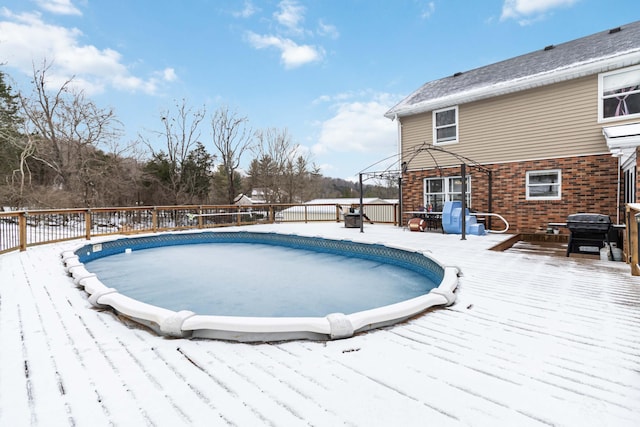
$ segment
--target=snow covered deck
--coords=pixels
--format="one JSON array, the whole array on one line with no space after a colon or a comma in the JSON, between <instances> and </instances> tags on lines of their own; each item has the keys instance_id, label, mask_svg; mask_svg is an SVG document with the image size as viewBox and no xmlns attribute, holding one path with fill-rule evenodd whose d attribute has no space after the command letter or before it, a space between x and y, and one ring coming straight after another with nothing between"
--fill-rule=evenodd
<instances>
[{"instance_id":1,"label":"snow covered deck","mask_svg":"<svg viewBox=\"0 0 640 427\"><path fill-rule=\"evenodd\" d=\"M324 342L304 341L254 345L204 340L166 339L117 320L112 313L94 309L66 275L59 257L62 250L80 247L85 241L66 242L0 255L0 426L205 425L272 426L400 426L497 425L637 426L640 414L640 277L631 277L627 264L592 260L487 251L505 236L498 235L461 237L436 233L416 233L386 225L366 225L364 234L336 223L262 225L249 228L373 242L385 242L432 251L437 260L463 269L456 302L452 307L436 309L403 324L343 340Z\"/></svg>"}]
</instances>

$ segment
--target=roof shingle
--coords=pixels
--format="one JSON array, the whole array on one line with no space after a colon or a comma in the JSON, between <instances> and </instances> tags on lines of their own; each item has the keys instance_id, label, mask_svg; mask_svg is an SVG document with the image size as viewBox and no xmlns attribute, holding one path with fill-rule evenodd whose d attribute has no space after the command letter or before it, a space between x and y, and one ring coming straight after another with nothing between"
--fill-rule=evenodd
<instances>
[{"instance_id":1,"label":"roof shingle","mask_svg":"<svg viewBox=\"0 0 640 427\"><path fill-rule=\"evenodd\" d=\"M564 43L547 47L530 53L426 83L388 111L384 116L390 118L415 114L464 102L468 102L564 80L602 72L611 69L640 63L640 20L629 24Z\"/></svg>"}]
</instances>

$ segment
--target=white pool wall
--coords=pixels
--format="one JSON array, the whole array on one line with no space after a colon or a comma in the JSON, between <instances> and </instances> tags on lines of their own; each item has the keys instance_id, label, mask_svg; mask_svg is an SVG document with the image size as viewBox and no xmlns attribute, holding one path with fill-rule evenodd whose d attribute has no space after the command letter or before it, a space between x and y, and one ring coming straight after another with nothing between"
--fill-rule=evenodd
<instances>
[{"instance_id":1,"label":"white pool wall","mask_svg":"<svg viewBox=\"0 0 640 427\"><path fill-rule=\"evenodd\" d=\"M95 274L88 272L74 251L66 251L61 254L66 270L73 278L76 285L88 292L90 303L95 307L112 309L117 313L140 323L150 328L160 335L177 338L204 338L248 342L280 341L297 339L328 340L348 338L358 333L398 323L424 312L432 307L452 305L455 300L455 290L458 284L459 268L444 266L424 252L419 252L441 267L445 273L439 285L426 294L401 302L351 314L333 313L323 317L253 317L198 315L190 311L174 311L147 304L122 295L115 289L104 286ZM415 250L378 243L383 246L415 253ZM352 242L361 245L368 245L364 243Z\"/></svg>"}]
</instances>

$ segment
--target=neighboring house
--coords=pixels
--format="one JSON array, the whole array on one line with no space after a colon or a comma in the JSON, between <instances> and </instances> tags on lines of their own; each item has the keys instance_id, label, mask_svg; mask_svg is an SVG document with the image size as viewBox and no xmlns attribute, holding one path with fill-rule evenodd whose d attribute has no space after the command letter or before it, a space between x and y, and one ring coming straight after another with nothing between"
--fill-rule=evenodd
<instances>
[{"instance_id":1,"label":"neighboring house","mask_svg":"<svg viewBox=\"0 0 640 427\"><path fill-rule=\"evenodd\" d=\"M386 113L386 117L397 121L399 127L403 211L411 211L430 204L438 211L446 200L461 199L461 164L466 163L468 205L477 211L492 211L505 217L511 225L511 231L536 232L546 230L548 222L564 222L569 214L584 212L608 214L614 222L623 220L624 204L638 201L638 147L640 143L640 21L569 42L543 48L528 54L426 83Z\"/></svg>"},{"instance_id":2,"label":"neighboring house","mask_svg":"<svg viewBox=\"0 0 640 427\"><path fill-rule=\"evenodd\" d=\"M252 189L251 195L250 198L255 204L262 203L266 203L266 190L261 188L259 189Z\"/></svg>"},{"instance_id":3,"label":"neighboring house","mask_svg":"<svg viewBox=\"0 0 640 427\"><path fill-rule=\"evenodd\" d=\"M267 203L265 197L266 191L263 189L253 189L251 192L251 197L243 193L238 194L234 200L234 205L248 205L263 204Z\"/></svg>"},{"instance_id":4,"label":"neighboring house","mask_svg":"<svg viewBox=\"0 0 640 427\"><path fill-rule=\"evenodd\" d=\"M364 206L363 212L371 221L380 222L394 222L394 217L396 213L396 208L398 203L398 199L385 199L373 197L368 198L364 197L362 201ZM351 208L358 209L360 202L360 198L330 198L328 199L316 199L306 202L305 205L330 204L340 206L339 211L340 217L342 220L345 213L349 213Z\"/></svg>"},{"instance_id":5,"label":"neighboring house","mask_svg":"<svg viewBox=\"0 0 640 427\"><path fill-rule=\"evenodd\" d=\"M234 205L243 206L248 206L252 205L256 203L251 198L246 195L242 193L240 193L234 200Z\"/></svg>"},{"instance_id":6,"label":"neighboring house","mask_svg":"<svg viewBox=\"0 0 640 427\"><path fill-rule=\"evenodd\" d=\"M360 201L360 198L327 198L323 199L315 199L304 203L308 205L319 204L329 204L340 205L342 209L348 211L348 208L352 206L359 205ZM373 197L371 198L363 197L363 204L394 204L398 203L398 199L387 199L377 198Z\"/></svg>"},{"instance_id":7,"label":"neighboring house","mask_svg":"<svg viewBox=\"0 0 640 427\"><path fill-rule=\"evenodd\" d=\"M333 198L331 199L316 199L306 202L302 205L298 205L287 208L283 210L276 215L276 220L287 221L300 221L306 219L316 221L330 221L343 220L345 213L349 213L352 207L357 209L360 203L360 198ZM363 198L364 212L371 221L380 222L394 222L394 217L398 201L397 199L393 200L376 198Z\"/></svg>"}]
</instances>

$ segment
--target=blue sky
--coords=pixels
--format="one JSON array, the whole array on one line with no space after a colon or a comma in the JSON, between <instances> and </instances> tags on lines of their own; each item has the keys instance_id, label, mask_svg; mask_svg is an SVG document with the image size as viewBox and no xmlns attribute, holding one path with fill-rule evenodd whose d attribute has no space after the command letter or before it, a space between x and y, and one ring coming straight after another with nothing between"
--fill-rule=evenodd
<instances>
[{"instance_id":1,"label":"blue sky","mask_svg":"<svg viewBox=\"0 0 640 427\"><path fill-rule=\"evenodd\" d=\"M209 115L222 106L247 117L252 129L286 128L295 143L305 149L326 176L350 179L369 166L397 152L397 125L382 116L386 111L425 82L482 66L631 22L640 20L640 8L635 0L268 0L4 0L0 6L0 62L4 64L2 70L12 78L14 89L27 91L33 63L54 62L49 74L53 86L71 77L100 107L112 107L124 126L127 140L161 129L160 114L184 98L194 108L205 107ZM208 123L203 126L201 139L213 152Z\"/></svg>"}]
</instances>

